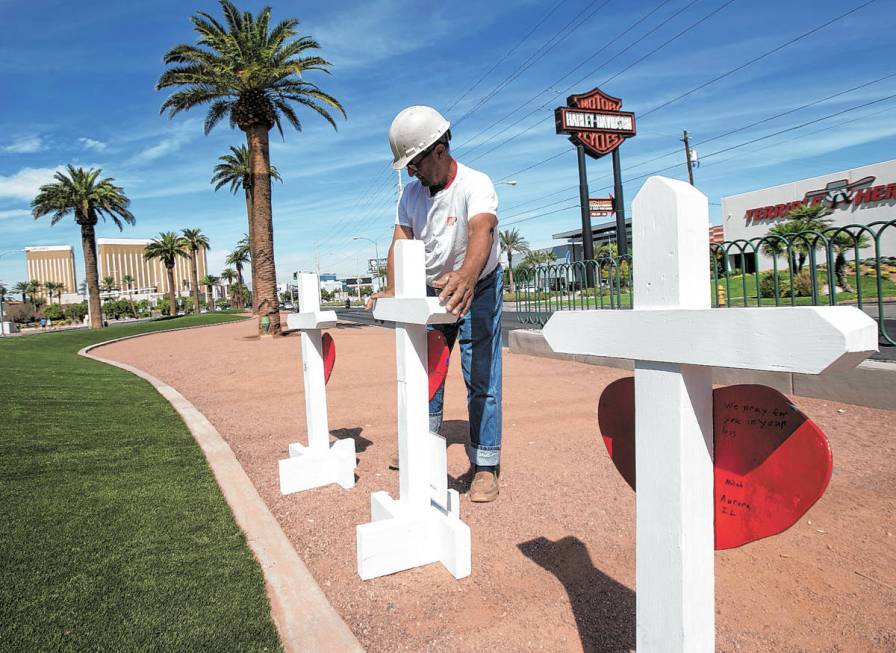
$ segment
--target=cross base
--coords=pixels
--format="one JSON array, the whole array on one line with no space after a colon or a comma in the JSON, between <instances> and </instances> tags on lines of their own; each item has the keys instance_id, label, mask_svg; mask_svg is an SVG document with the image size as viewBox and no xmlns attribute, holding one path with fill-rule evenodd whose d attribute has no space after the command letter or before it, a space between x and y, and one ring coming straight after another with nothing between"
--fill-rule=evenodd
<instances>
[{"instance_id":1,"label":"cross base","mask_svg":"<svg viewBox=\"0 0 896 653\"><path fill-rule=\"evenodd\" d=\"M384 491L376 492L371 495L371 522L356 527L357 543L357 568L362 581L440 561L457 580L471 574L471 532L469 526L460 520L459 509L459 493L455 490L448 490L447 511L433 503L424 507L418 507L393 499Z\"/></svg>"},{"instance_id":2,"label":"cross base","mask_svg":"<svg viewBox=\"0 0 896 653\"><path fill-rule=\"evenodd\" d=\"M284 495L336 483L345 489L352 489L356 483L354 473L356 462L355 440L348 438L328 443L328 447L307 447L299 443L289 444L289 458L279 461L280 491Z\"/></svg>"}]
</instances>

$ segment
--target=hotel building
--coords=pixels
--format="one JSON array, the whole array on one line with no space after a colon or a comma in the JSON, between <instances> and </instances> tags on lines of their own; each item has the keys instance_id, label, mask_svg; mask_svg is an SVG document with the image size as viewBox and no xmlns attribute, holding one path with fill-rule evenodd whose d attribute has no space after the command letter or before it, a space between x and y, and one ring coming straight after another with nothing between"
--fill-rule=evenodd
<instances>
[{"instance_id":1,"label":"hotel building","mask_svg":"<svg viewBox=\"0 0 896 653\"><path fill-rule=\"evenodd\" d=\"M28 282L37 281L41 283L52 282L64 284L63 295L78 293L73 247L66 245L57 246L37 246L25 248L25 256Z\"/></svg>"},{"instance_id":2,"label":"hotel building","mask_svg":"<svg viewBox=\"0 0 896 653\"><path fill-rule=\"evenodd\" d=\"M152 241L148 239L112 239L102 238L97 240L99 276L100 280L108 276L114 279L115 286L123 292L129 290L121 280L126 275L130 275L134 280L130 287L134 294L147 296L168 292L168 279L166 267L158 258L146 262L143 257L145 248ZM190 258L177 257L174 269L174 289L177 294L187 296L190 291ZM199 250L197 261L197 278L200 279L207 274L206 250Z\"/></svg>"}]
</instances>

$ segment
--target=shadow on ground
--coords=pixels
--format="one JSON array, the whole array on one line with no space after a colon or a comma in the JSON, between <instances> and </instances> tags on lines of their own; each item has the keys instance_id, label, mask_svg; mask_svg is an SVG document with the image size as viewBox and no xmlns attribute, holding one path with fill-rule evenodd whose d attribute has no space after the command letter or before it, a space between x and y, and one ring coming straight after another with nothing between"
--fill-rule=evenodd
<instances>
[{"instance_id":1,"label":"shadow on ground","mask_svg":"<svg viewBox=\"0 0 896 653\"><path fill-rule=\"evenodd\" d=\"M446 439L447 446L460 445L466 450L469 442L469 424L467 420L443 420L440 434ZM457 491L462 494L469 490L475 471L471 468L455 478L449 474L448 479L448 487Z\"/></svg>"},{"instance_id":2,"label":"shadow on ground","mask_svg":"<svg viewBox=\"0 0 896 653\"><path fill-rule=\"evenodd\" d=\"M557 577L564 587L568 595L584 651L605 653L628 652L635 648L635 592L611 578L594 566L584 543L576 537L569 536L556 541L541 537L519 544L519 548L524 555Z\"/></svg>"},{"instance_id":3,"label":"shadow on ground","mask_svg":"<svg viewBox=\"0 0 896 653\"><path fill-rule=\"evenodd\" d=\"M343 428L331 430L331 435L337 439L353 439L355 442L355 449L356 453L364 452L369 446L373 444L370 440L362 436L361 437L362 427L355 427L353 428Z\"/></svg>"}]
</instances>

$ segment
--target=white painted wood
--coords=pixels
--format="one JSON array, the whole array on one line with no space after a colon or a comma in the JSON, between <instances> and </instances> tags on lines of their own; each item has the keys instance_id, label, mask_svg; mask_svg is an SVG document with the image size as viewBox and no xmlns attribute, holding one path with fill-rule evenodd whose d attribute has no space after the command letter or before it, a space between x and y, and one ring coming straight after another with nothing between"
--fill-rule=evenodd
<instances>
[{"instance_id":1,"label":"white painted wood","mask_svg":"<svg viewBox=\"0 0 896 653\"><path fill-rule=\"evenodd\" d=\"M354 472L356 461L355 441L349 437L332 442L326 449L321 451L309 448L297 443L290 444L290 457L279 461L280 490L283 495L336 483L345 489L352 489L355 484L355 476Z\"/></svg>"},{"instance_id":2,"label":"white painted wood","mask_svg":"<svg viewBox=\"0 0 896 653\"><path fill-rule=\"evenodd\" d=\"M311 273L298 273L297 278L299 312L304 313L312 313L320 310L319 278L317 274Z\"/></svg>"},{"instance_id":3,"label":"white painted wood","mask_svg":"<svg viewBox=\"0 0 896 653\"><path fill-rule=\"evenodd\" d=\"M437 297L403 298L385 298L377 300L373 313L375 318L379 320L401 322L412 324L450 324L455 322L457 318L446 310Z\"/></svg>"},{"instance_id":4,"label":"white painted wood","mask_svg":"<svg viewBox=\"0 0 896 653\"><path fill-rule=\"evenodd\" d=\"M550 347L559 352L635 359L635 379L637 506L637 648L638 652L709 653L714 650L714 575L712 391L710 366L816 373L852 367L877 348L875 323L860 310L849 307L710 309L708 218L707 198L685 182L652 176L633 200L634 282L635 310L555 313L543 330Z\"/></svg>"},{"instance_id":5,"label":"white painted wood","mask_svg":"<svg viewBox=\"0 0 896 653\"><path fill-rule=\"evenodd\" d=\"M635 294L638 310L590 311L586 319L578 312L555 313L542 332L550 346L558 352L758 370L818 374L828 370L851 369L877 348L877 324L867 314L853 307L838 306L676 310L672 309L640 310L640 301Z\"/></svg>"},{"instance_id":6,"label":"white painted wood","mask_svg":"<svg viewBox=\"0 0 896 653\"><path fill-rule=\"evenodd\" d=\"M322 350L322 335L319 329L304 330L300 333L307 429L309 448L325 450L329 447L329 429L328 424L325 379Z\"/></svg>"},{"instance_id":7,"label":"white painted wood","mask_svg":"<svg viewBox=\"0 0 896 653\"><path fill-rule=\"evenodd\" d=\"M356 464L355 443L353 439L344 439L331 443L327 414L326 389L323 359L321 326L336 323L335 313L331 311L321 312L319 308L318 279L316 274L301 273L298 278L300 307L305 308L307 312L289 314L287 321L289 328L301 330L300 336L308 446L297 443L289 444L289 458L279 462L280 493L287 494L335 483L347 489L354 486L354 472Z\"/></svg>"},{"instance_id":8,"label":"white painted wood","mask_svg":"<svg viewBox=\"0 0 896 653\"><path fill-rule=\"evenodd\" d=\"M471 538L469 528L459 518L459 496L447 488L447 460L445 439L429 432L426 323L455 320L435 298L425 298L424 247L421 241L402 240L395 244L395 298L378 300L374 312L375 318L395 321L398 418L399 500L395 501L384 492L376 492L371 497L371 522L357 527L357 562L359 576L364 580L433 562L440 561L458 578L469 574L471 563Z\"/></svg>"},{"instance_id":9,"label":"white painted wood","mask_svg":"<svg viewBox=\"0 0 896 653\"><path fill-rule=\"evenodd\" d=\"M637 651L689 652L714 652L714 556L711 369L705 367L637 361L635 368L636 445L636 571Z\"/></svg>"},{"instance_id":10,"label":"white painted wood","mask_svg":"<svg viewBox=\"0 0 896 653\"><path fill-rule=\"evenodd\" d=\"M318 310L306 313L289 313L287 316L287 328L291 330L320 329L329 328L335 326L339 320L334 310L320 311Z\"/></svg>"}]
</instances>

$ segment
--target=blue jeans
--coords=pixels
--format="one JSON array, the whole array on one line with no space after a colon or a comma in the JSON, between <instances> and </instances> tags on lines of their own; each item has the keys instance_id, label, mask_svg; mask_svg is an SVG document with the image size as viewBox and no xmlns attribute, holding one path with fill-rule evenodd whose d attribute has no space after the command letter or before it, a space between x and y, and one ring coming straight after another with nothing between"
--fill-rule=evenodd
<instances>
[{"instance_id":1,"label":"blue jeans","mask_svg":"<svg viewBox=\"0 0 896 653\"><path fill-rule=\"evenodd\" d=\"M462 372L467 389L470 440L468 454L472 464L484 466L499 464L502 423L502 342L501 325L503 294L503 282L500 265L490 275L478 281L470 309L465 316L453 324L430 326L444 333L450 351L459 336ZM429 403L430 430L438 434L442 424L444 389L444 382ZM434 288L428 288L428 294L433 297L439 293Z\"/></svg>"}]
</instances>

